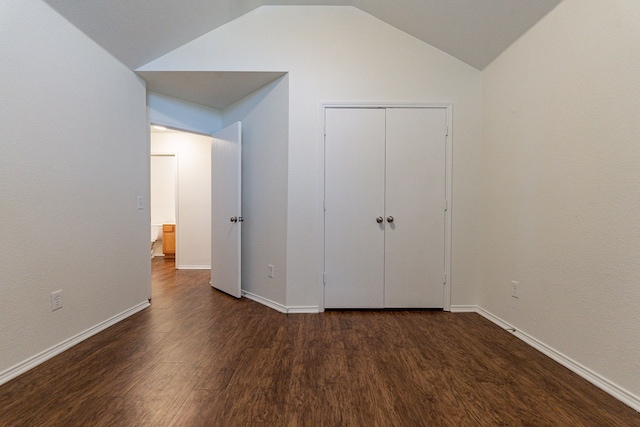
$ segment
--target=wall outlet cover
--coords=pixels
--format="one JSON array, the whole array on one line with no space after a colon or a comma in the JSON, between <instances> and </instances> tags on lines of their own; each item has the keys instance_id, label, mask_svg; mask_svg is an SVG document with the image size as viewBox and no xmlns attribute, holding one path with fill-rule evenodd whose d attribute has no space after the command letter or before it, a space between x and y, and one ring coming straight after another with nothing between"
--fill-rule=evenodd
<instances>
[{"instance_id":1,"label":"wall outlet cover","mask_svg":"<svg viewBox=\"0 0 640 427\"><path fill-rule=\"evenodd\" d=\"M518 286L519 288L519 282L515 281L511 281L511 285L512 295L513 298L519 298L519 292Z\"/></svg>"},{"instance_id":2,"label":"wall outlet cover","mask_svg":"<svg viewBox=\"0 0 640 427\"><path fill-rule=\"evenodd\" d=\"M63 304L63 293L62 289L57 291L51 293L51 310L54 311L62 308Z\"/></svg>"}]
</instances>

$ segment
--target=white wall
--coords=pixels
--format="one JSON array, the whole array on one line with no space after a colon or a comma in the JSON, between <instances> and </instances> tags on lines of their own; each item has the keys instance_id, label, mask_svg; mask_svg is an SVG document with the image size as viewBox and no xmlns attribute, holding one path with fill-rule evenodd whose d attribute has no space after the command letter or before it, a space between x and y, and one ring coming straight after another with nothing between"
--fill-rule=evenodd
<instances>
[{"instance_id":1,"label":"white wall","mask_svg":"<svg viewBox=\"0 0 640 427\"><path fill-rule=\"evenodd\" d=\"M245 220L242 225L242 289L284 307L286 299L286 255L288 134L289 102L288 76L284 76L231 106L223 111L223 127L240 120L242 124L242 213ZM268 265L274 265L274 278L268 278Z\"/></svg>"},{"instance_id":2,"label":"white wall","mask_svg":"<svg viewBox=\"0 0 640 427\"><path fill-rule=\"evenodd\" d=\"M176 233L176 267L180 269L209 269L211 264L210 252L211 236L211 137L184 132L155 133L151 132L151 153L175 153L178 160L177 173L178 173Z\"/></svg>"},{"instance_id":3,"label":"white wall","mask_svg":"<svg viewBox=\"0 0 640 427\"><path fill-rule=\"evenodd\" d=\"M631 393L640 407L640 169L640 24L640 3L635 0L565 0L484 71L482 175L479 258L480 272L479 304L490 312ZM520 281L520 299L511 298L511 280Z\"/></svg>"},{"instance_id":4,"label":"white wall","mask_svg":"<svg viewBox=\"0 0 640 427\"><path fill-rule=\"evenodd\" d=\"M151 224L173 224L176 220L177 192L177 153L167 153L157 154L152 151L151 158L150 206Z\"/></svg>"},{"instance_id":5,"label":"white wall","mask_svg":"<svg viewBox=\"0 0 640 427\"><path fill-rule=\"evenodd\" d=\"M0 287L2 294L0 317L0 383L42 360L34 357L50 355L61 348L56 346L116 316L146 306L150 291L148 183L149 148L148 144L144 85L135 75L39 0L0 1L0 3L0 134ZM50 308L50 292L63 289L63 308L54 312ZM144 210L137 210L137 195L145 197Z\"/></svg>"},{"instance_id":6,"label":"white wall","mask_svg":"<svg viewBox=\"0 0 640 427\"><path fill-rule=\"evenodd\" d=\"M452 305L474 304L476 300L476 251L478 186L481 128L481 72L357 9L350 7L268 6L259 8L144 66L140 70L237 71L289 71L289 126L287 220L287 267L286 306L316 306L320 304L322 268L322 213L323 151L321 102L450 102L454 104L453 179Z\"/></svg>"},{"instance_id":7,"label":"white wall","mask_svg":"<svg viewBox=\"0 0 640 427\"><path fill-rule=\"evenodd\" d=\"M221 129L221 111L205 106L187 101L148 91L147 96L148 113L150 123L164 125L176 129L209 135Z\"/></svg>"}]
</instances>

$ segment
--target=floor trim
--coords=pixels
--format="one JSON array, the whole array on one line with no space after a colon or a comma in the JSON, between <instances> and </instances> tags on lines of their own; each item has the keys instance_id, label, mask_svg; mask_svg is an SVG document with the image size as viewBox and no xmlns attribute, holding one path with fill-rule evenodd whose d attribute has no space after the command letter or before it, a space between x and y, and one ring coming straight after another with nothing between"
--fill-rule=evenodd
<instances>
[{"instance_id":1,"label":"floor trim","mask_svg":"<svg viewBox=\"0 0 640 427\"><path fill-rule=\"evenodd\" d=\"M476 312L478 312L478 307L474 305L452 305L450 307L450 311L453 313Z\"/></svg>"},{"instance_id":2,"label":"floor trim","mask_svg":"<svg viewBox=\"0 0 640 427\"><path fill-rule=\"evenodd\" d=\"M208 265L180 265L176 267L176 269L183 270L210 270L212 266Z\"/></svg>"},{"instance_id":3,"label":"floor trim","mask_svg":"<svg viewBox=\"0 0 640 427\"><path fill-rule=\"evenodd\" d=\"M266 306L282 313L287 313L287 307L283 305L260 296L244 290L241 290L242 296Z\"/></svg>"},{"instance_id":4,"label":"floor trim","mask_svg":"<svg viewBox=\"0 0 640 427\"><path fill-rule=\"evenodd\" d=\"M534 337L526 333L519 330L514 326L484 309L478 306L456 306L456 312L476 312L498 326L510 332L518 338L562 365L612 396L635 410L640 412L640 397L635 395L581 364ZM453 305L451 310L454 311Z\"/></svg>"},{"instance_id":5,"label":"floor trim","mask_svg":"<svg viewBox=\"0 0 640 427\"><path fill-rule=\"evenodd\" d=\"M287 313L290 314L310 314L319 313L320 311L319 307L317 306L288 306L287 309Z\"/></svg>"},{"instance_id":6,"label":"floor trim","mask_svg":"<svg viewBox=\"0 0 640 427\"><path fill-rule=\"evenodd\" d=\"M0 373L0 385L6 383L33 368L54 357L68 349L113 325L150 306L149 301L145 301L76 335L71 337L48 349L27 359L24 361Z\"/></svg>"},{"instance_id":7,"label":"floor trim","mask_svg":"<svg viewBox=\"0 0 640 427\"><path fill-rule=\"evenodd\" d=\"M288 314L319 313L320 311L319 306L286 306L268 299L244 290L242 290L242 296L264 305L282 313Z\"/></svg>"}]
</instances>

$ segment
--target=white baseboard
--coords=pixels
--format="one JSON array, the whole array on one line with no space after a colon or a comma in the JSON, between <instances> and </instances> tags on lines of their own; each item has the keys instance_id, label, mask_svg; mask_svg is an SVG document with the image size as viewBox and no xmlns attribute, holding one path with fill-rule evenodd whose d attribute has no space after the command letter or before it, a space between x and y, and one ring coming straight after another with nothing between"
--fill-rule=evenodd
<instances>
[{"instance_id":1,"label":"white baseboard","mask_svg":"<svg viewBox=\"0 0 640 427\"><path fill-rule=\"evenodd\" d=\"M241 290L242 296L266 306L282 313L288 313L287 307L281 304L260 296L244 290Z\"/></svg>"},{"instance_id":2,"label":"white baseboard","mask_svg":"<svg viewBox=\"0 0 640 427\"><path fill-rule=\"evenodd\" d=\"M180 265L175 268L182 270L182 269L189 270L209 270L212 268L208 265Z\"/></svg>"},{"instance_id":3,"label":"white baseboard","mask_svg":"<svg viewBox=\"0 0 640 427\"><path fill-rule=\"evenodd\" d=\"M635 395L581 364L534 337L524 332L520 331L514 326L484 309L480 307L476 306L474 311L498 326L510 332L518 338L562 365L591 383L632 408L640 413L640 397ZM462 307L470 307L468 306L459 306Z\"/></svg>"},{"instance_id":4,"label":"white baseboard","mask_svg":"<svg viewBox=\"0 0 640 427\"><path fill-rule=\"evenodd\" d=\"M273 309L282 313L288 314L311 313L319 313L319 306L286 306L268 299L252 293L247 291L242 290L242 295L247 298Z\"/></svg>"},{"instance_id":5,"label":"white baseboard","mask_svg":"<svg viewBox=\"0 0 640 427\"><path fill-rule=\"evenodd\" d=\"M299 314L306 313L310 314L319 313L320 311L319 307L317 306L288 306L287 309L287 313L292 314Z\"/></svg>"},{"instance_id":6,"label":"white baseboard","mask_svg":"<svg viewBox=\"0 0 640 427\"><path fill-rule=\"evenodd\" d=\"M451 305L449 310L453 313L474 312L478 312L478 307L474 305Z\"/></svg>"},{"instance_id":7,"label":"white baseboard","mask_svg":"<svg viewBox=\"0 0 640 427\"><path fill-rule=\"evenodd\" d=\"M150 306L149 302L145 301L84 331L40 353L35 355L16 365L0 373L0 385L1 385L13 379L81 342L117 323Z\"/></svg>"}]
</instances>

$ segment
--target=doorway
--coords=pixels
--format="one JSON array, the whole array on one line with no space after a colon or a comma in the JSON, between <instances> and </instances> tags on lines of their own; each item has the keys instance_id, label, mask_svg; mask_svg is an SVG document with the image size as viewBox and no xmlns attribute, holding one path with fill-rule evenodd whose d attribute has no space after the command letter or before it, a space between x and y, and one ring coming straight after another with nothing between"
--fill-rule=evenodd
<instances>
[{"instance_id":1,"label":"doorway","mask_svg":"<svg viewBox=\"0 0 640 427\"><path fill-rule=\"evenodd\" d=\"M151 183L151 225L157 225L159 220L154 209L158 197L168 206L171 198L168 194L174 189L174 216L176 247L175 269L210 269L211 265L210 249L211 239L211 136L170 129L152 129L150 138L152 158L165 157L160 162L168 163L174 158L175 178L171 177L169 172ZM171 220L170 215L166 213L172 209L165 207L164 219ZM153 195L161 192L161 196Z\"/></svg>"},{"instance_id":2,"label":"doorway","mask_svg":"<svg viewBox=\"0 0 640 427\"><path fill-rule=\"evenodd\" d=\"M178 190L177 157L177 153L157 153L152 151L151 156L150 170L151 174L150 181L150 204L151 226L151 258L166 256L175 257L175 234L172 245L164 231L165 226L175 226L176 222L177 194Z\"/></svg>"}]
</instances>

